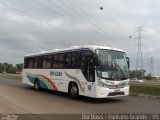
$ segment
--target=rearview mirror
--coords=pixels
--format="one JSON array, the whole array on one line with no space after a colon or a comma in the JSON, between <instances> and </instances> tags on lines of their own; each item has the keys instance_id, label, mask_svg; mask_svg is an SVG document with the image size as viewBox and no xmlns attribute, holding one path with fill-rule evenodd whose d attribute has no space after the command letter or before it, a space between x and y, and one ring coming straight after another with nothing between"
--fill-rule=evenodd
<instances>
[{"instance_id":1,"label":"rearview mirror","mask_svg":"<svg viewBox=\"0 0 160 120\"><path fill-rule=\"evenodd\" d=\"M93 61L94 66L98 66L98 55L94 55L94 63Z\"/></svg>"},{"instance_id":2,"label":"rearview mirror","mask_svg":"<svg viewBox=\"0 0 160 120\"><path fill-rule=\"evenodd\" d=\"M128 68L129 70L130 66L130 61L129 57L126 57Z\"/></svg>"}]
</instances>

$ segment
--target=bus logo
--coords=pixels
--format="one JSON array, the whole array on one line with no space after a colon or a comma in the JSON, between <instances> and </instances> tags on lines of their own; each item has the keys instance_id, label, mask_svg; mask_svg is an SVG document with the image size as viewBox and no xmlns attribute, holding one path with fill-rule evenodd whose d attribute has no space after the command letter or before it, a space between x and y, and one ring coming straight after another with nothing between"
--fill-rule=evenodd
<instances>
[{"instance_id":1,"label":"bus logo","mask_svg":"<svg viewBox=\"0 0 160 120\"><path fill-rule=\"evenodd\" d=\"M50 76L62 76L62 72L56 71L50 71Z\"/></svg>"}]
</instances>

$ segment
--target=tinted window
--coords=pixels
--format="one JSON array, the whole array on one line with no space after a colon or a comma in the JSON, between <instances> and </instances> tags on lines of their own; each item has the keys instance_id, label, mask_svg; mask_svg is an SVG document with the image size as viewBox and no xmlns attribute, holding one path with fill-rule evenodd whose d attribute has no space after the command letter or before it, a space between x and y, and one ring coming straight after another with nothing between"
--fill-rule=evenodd
<instances>
[{"instance_id":1,"label":"tinted window","mask_svg":"<svg viewBox=\"0 0 160 120\"><path fill-rule=\"evenodd\" d=\"M23 67L28 68L33 68L34 62L34 57L30 58L25 58L25 63L24 61L25 66Z\"/></svg>"},{"instance_id":2,"label":"tinted window","mask_svg":"<svg viewBox=\"0 0 160 120\"><path fill-rule=\"evenodd\" d=\"M38 56L37 59L37 68L42 68L43 66L43 56Z\"/></svg>"},{"instance_id":3,"label":"tinted window","mask_svg":"<svg viewBox=\"0 0 160 120\"><path fill-rule=\"evenodd\" d=\"M46 55L48 56L44 56L43 59L43 68L51 68L52 56L50 55Z\"/></svg>"},{"instance_id":4,"label":"tinted window","mask_svg":"<svg viewBox=\"0 0 160 120\"><path fill-rule=\"evenodd\" d=\"M34 62L34 68L38 68L38 65L37 67L38 63L38 57L35 57Z\"/></svg>"},{"instance_id":5,"label":"tinted window","mask_svg":"<svg viewBox=\"0 0 160 120\"><path fill-rule=\"evenodd\" d=\"M58 68L64 68L65 58L64 54L59 54L59 55Z\"/></svg>"},{"instance_id":6,"label":"tinted window","mask_svg":"<svg viewBox=\"0 0 160 120\"><path fill-rule=\"evenodd\" d=\"M71 53L67 53L66 55L65 64L65 68L71 68L71 56L72 54Z\"/></svg>"},{"instance_id":7,"label":"tinted window","mask_svg":"<svg viewBox=\"0 0 160 120\"><path fill-rule=\"evenodd\" d=\"M80 66L80 52L69 52L71 53L66 53L65 66L65 68L74 69L78 69Z\"/></svg>"},{"instance_id":8,"label":"tinted window","mask_svg":"<svg viewBox=\"0 0 160 120\"><path fill-rule=\"evenodd\" d=\"M28 62L27 58L24 58L24 68L27 68L27 63L28 65L27 61Z\"/></svg>"},{"instance_id":9,"label":"tinted window","mask_svg":"<svg viewBox=\"0 0 160 120\"><path fill-rule=\"evenodd\" d=\"M58 68L59 55L53 55L53 68Z\"/></svg>"},{"instance_id":10,"label":"tinted window","mask_svg":"<svg viewBox=\"0 0 160 120\"><path fill-rule=\"evenodd\" d=\"M71 68L75 69L76 67L77 69L77 56L75 51L73 54L72 52L71 61Z\"/></svg>"},{"instance_id":11,"label":"tinted window","mask_svg":"<svg viewBox=\"0 0 160 120\"><path fill-rule=\"evenodd\" d=\"M65 55L63 54L56 54L54 55L53 56L53 68L64 68L65 59Z\"/></svg>"},{"instance_id":12,"label":"tinted window","mask_svg":"<svg viewBox=\"0 0 160 120\"><path fill-rule=\"evenodd\" d=\"M77 57L76 55L77 61L77 68L80 69L80 64L81 52L77 52Z\"/></svg>"}]
</instances>

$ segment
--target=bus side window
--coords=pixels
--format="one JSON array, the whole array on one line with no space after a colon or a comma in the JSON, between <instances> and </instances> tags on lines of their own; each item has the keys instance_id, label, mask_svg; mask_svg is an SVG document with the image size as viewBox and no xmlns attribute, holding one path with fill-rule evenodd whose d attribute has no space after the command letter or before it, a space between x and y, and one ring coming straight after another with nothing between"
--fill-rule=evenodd
<instances>
[{"instance_id":1,"label":"bus side window","mask_svg":"<svg viewBox=\"0 0 160 120\"><path fill-rule=\"evenodd\" d=\"M34 63L34 57L30 57L32 58L28 58L28 61L27 68L33 68L34 66L33 67Z\"/></svg>"},{"instance_id":2,"label":"bus side window","mask_svg":"<svg viewBox=\"0 0 160 120\"><path fill-rule=\"evenodd\" d=\"M37 68L38 66L37 67L38 63L38 57L35 57L34 60L34 68Z\"/></svg>"},{"instance_id":3,"label":"bus side window","mask_svg":"<svg viewBox=\"0 0 160 120\"><path fill-rule=\"evenodd\" d=\"M58 60L59 62L58 58L59 60L59 55L55 54L54 56L53 54L53 68L56 68L54 69L58 68Z\"/></svg>"},{"instance_id":4,"label":"bus side window","mask_svg":"<svg viewBox=\"0 0 160 120\"><path fill-rule=\"evenodd\" d=\"M50 55L46 56L44 56L43 59L43 68L51 68L52 56Z\"/></svg>"},{"instance_id":5,"label":"bus side window","mask_svg":"<svg viewBox=\"0 0 160 120\"><path fill-rule=\"evenodd\" d=\"M81 52L79 50L77 53L76 59L77 57L77 68L80 69L80 64Z\"/></svg>"},{"instance_id":6,"label":"bus side window","mask_svg":"<svg viewBox=\"0 0 160 120\"><path fill-rule=\"evenodd\" d=\"M24 58L24 68L27 68L28 62L28 58Z\"/></svg>"},{"instance_id":7,"label":"bus side window","mask_svg":"<svg viewBox=\"0 0 160 120\"><path fill-rule=\"evenodd\" d=\"M66 53L65 66L65 68L76 69L78 68L78 64L79 62L78 61L77 52L69 52L71 53Z\"/></svg>"},{"instance_id":8,"label":"bus side window","mask_svg":"<svg viewBox=\"0 0 160 120\"><path fill-rule=\"evenodd\" d=\"M37 62L37 68L42 68L43 66L43 57L42 56L38 56L37 59L38 59Z\"/></svg>"},{"instance_id":9,"label":"bus side window","mask_svg":"<svg viewBox=\"0 0 160 120\"><path fill-rule=\"evenodd\" d=\"M59 54L59 59L58 68L62 68L60 69L64 68L64 64L65 58L64 54Z\"/></svg>"},{"instance_id":10,"label":"bus side window","mask_svg":"<svg viewBox=\"0 0 160 120\"><path fill-rule=\"evenodd\" d=\"M77 67L77 57L76 52L73 52L71 56L71 67L72 69L76 69Z\"/></svg>"},{"instance_id":11,"label":"bus side window","mask_svg":"<svg viewBox=\"0 0 160 120\"><path fill-rule=\"evenodd\" d=\"M65 68L71 68L71 55L73 54L69 53L66 53L65 64Z\"/></svg>"}]
</instances>

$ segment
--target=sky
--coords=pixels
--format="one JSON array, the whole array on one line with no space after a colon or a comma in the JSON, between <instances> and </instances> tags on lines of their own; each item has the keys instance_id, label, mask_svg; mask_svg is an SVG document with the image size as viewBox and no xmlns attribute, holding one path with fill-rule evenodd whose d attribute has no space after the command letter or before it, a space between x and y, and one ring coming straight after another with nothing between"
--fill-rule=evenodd
<instances>
[{"instance_id":1,"label":"sky","mask_svg":"<svg viewBox=\"0 0 160 120\"><path fill-rule=\"evenodd\" d=\"M160 18L160 0L0 0L0 62L6 62L14 64L18 63L22 63L24 55L31 53L36 53L42 51L56 49L67 48L72 46L91 45L96 45L109 46L117 48L122 49L126 51L127 55L130 59L131 63L131 69L135 69L138 45L138 40L136 39L138 35L137 31L138 27L142 27L142 47L143 65L144 69L150 71L150 67L151 57L153 57L154 71L154 75L159 75L160 63L160 53L159 55L160 47L160 22L159 24ZM99 9L102 7L104 9Z\"/></svg>"}]
</instances>

